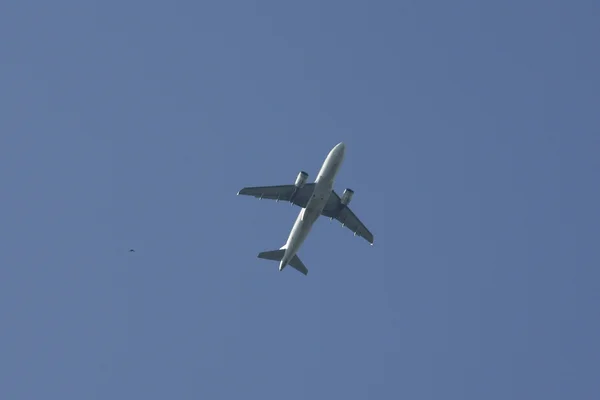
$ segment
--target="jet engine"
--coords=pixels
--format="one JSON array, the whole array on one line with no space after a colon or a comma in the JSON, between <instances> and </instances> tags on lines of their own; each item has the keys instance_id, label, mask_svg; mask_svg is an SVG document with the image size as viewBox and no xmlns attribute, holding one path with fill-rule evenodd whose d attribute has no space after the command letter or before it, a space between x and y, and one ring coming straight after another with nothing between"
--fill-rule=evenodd
<instances>
[{"instance_id":1,"label":"jet engine","mask_svg":"<svg viewBox=\"0 0 600 400\"><path fill-rule=\"evenodd\" d=\"M298 188L302 188L305 184L307 180L308 176L308 173L301 171L298 175L295 182L295 186Z\"/></svg>"},{"instance_id":2,"label":"jet engine","mask_svg":"<svg viewBox=\"0 0 600 400\"><path fill-rule=\"evenodd\" d=\"M344 191L341 198L341 203L343 206L347 206L350 202L354 193L355 192L351 189L348 188L344 190Z\"/></svg>"}]
</instances>

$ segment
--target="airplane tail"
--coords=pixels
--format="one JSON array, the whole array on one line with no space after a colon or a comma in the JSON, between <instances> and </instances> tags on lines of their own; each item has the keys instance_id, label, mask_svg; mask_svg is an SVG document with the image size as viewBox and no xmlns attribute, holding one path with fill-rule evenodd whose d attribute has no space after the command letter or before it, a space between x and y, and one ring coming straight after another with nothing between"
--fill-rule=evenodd
<instances>
[{"instance_id":1,"label":"airplane tail","mask_svg":"<svg viewBox=\"0 0 600 400\"><path fill-rule=\"evenodd\" d=\"M258 254L258 258L275 261L280 261L283 259L285 252L285 246L284 246L278 250L268 251L262 252ZM289 261L289 265L306 276L308 274L308 270L297 255L296 255Z\"/></svg>"}]
</instances>

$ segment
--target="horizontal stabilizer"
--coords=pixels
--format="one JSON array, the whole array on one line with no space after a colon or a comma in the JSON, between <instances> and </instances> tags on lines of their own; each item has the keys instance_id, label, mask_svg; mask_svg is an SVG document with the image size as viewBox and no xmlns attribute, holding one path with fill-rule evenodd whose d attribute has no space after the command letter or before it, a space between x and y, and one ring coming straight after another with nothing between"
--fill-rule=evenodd
<instances>
[{"instance_id":1,"label":"horizontal stabilizer","mask_svg":"<svg viewBox=\"0 0 600 400\"><path fill-rule=\"evenodd\" d=\"M285 249L280 249L278 250L277 250L262 252L258 254L258 258L276 261L281 261L285 253Z\"/></svg>"},{"instance_id":2,"label":"horizontal stabilizer","mask_svg":"<svg viewBox=\"0 0 600 400\"><path fill-rule=\"evenodd\" d=\"M298 271L305 275L309 274L308 273L308 270L297 255L295 255L289 263L290 267L291 266Z\"/></svg>"},{"instance_id":3,"label":"horizontal stabilizer","mask_svg":"<svg viewBox=\"0 0 600 400\"><path fill-rule=\"evenodd\" d=\"M284 248L278 250L268 251L262 252L258 254L258 258L275 261L281 261L285 254L285 245ZM306 267L296 254L289 263L289 265L306 276L308 274L308 270Z\"/></svg>"}]
</instances>

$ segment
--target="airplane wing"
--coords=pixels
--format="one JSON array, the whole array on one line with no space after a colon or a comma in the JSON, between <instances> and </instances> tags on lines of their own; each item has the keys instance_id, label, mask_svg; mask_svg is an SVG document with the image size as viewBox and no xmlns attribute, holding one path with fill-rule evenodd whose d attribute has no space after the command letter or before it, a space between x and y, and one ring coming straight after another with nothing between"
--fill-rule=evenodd
<instances>
[{"instance_id":1,"label":"airplane wing","mask_svg":"<svg viewBox=\"0 0 600 400\"><path fill-rule=\"evenodd\" d=\"M348 206L342 205L340 196L334 191L332 191L331 195L325 207L322 212L322 215L330 218L334 218L342 223L347 228L354 232L355 236L361 236L373 245L374 239L373 235L356 216Z\"/></svg>"},{"instance_id":2,"label":"airplane wing","mask_svg":"<svg viewBox=\"0 0 600 400\"><path fill-rule=\"evenodd\" d=\"M293 185L263 186L257 187L248 187L241 189L238 193L238 195L247 195L262 199L268 199L280 201L287 201L291 203L304 208L307 204L314 190L315 183L307 183L301 189Z\"/></svg>"}]
</instances>

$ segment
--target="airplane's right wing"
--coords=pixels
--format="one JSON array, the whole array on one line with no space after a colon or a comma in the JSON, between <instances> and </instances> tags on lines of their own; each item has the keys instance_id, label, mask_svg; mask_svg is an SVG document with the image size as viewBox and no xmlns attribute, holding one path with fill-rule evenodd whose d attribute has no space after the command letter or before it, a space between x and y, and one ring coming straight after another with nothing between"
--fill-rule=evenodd
<instances>
[{"instance_id":1,"label":"airplane's right wing","mask_svg":"<svg viewBox=\"0 0 600 400\"><path fill-rule=\"evenodd\" d=\"M262 186L256 187L248 187L241 189L238 193L238 195L247 195L262 199L268 199L280 201L287 201L304 208L307 204L314 190L315 183L308 183L299 188L295 185Z\"/></svg>"},{"instance_id":2,"label":"airplane's right wing","mask_svg":"<svg viewBox=\"0 0 600 400\"><path fill-rule=\"evenodd\" d=\"M373 245L374 239L373 235L352 211L349 207L342 204L340 196L334 191L332 191L331 195L325 207L322 212L322 215L330 218L334 218L342 223L347 228L354 232L355 235L363 238Z\"/></svg>"}]
</instances>

